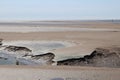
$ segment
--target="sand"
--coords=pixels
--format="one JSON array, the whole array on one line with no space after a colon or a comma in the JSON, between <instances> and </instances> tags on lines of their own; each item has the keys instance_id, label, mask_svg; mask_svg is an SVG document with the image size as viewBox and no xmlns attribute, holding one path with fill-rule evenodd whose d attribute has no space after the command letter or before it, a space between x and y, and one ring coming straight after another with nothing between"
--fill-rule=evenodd
<instances>
[{"instance_id":1,"label":"sand","mask_svg":"<svg viewBox=\"0 0 120 80\"><path fill-rule=\"evenodd\" d=\"M9 41L14 41L18 40L18 41L22 40L33 41L68 41L68 42L76 44L76 46L68 47L70 48L58 49L53 51L56 55L57 60L59 56L64 57L69 57L69 55L72 56L76 57L78 56L82 56L88 54L90 54L96 47L109 46L120 46L119 43L120 45L120 37L119 39L120 32L108 31L67 31L63 32L63 31L61 32L35 32L23 33L17 32L19 33L13 32L0 32L0 38L4 38L2 39Z\"/></svg>"},{"instance_id":2,"label":"sand","mask_svg":"<svg viewBox=\"0 0 120 80\"><path fill-rule=\"evenodd\" d=\"M77 44L73 46L60 49L57 49L52 51L56 56L55 60L60 60L69 58L74 57L78 57L83 56L87 54L89 54L97 47L117 46L120 46L120 25L119 23L105 22L77 22L77 24L74 23L74 25L70 24L70 25L55 25L51 26L47 25L43 25L47 28L43 30L36 31L36 28L34 31L30 31L24 32L24 26L21 27L21 30L23 30L23 32L19 31L14 31L13 29L10 33L8 26L7 24L7 28L5 25L0 25L0 38L4 39L6 41L19 41L23 40L28 41L65 41L70 42L75 44ZM7 80L9 77L9 80L39 80L39 78L41 78L40 80L49 80L54 77L60 77L64 78L68 77L72 78L70 77L74 78L69 80L118 80L120 79L119 74L120 76L120 69L118 68L115 69L111 68L93 68L85 67L81 68L81 67L70 68L70 69L67 67L59 67L59 69L55 67L56 68L50 67L49 69L43 68L31 68L19 67L15 68L9 67L11 68L5 67L0 67L0 75L2 79L3 80ZM81 28L83 29L87 28L89 30L81 30ZM14 25L13 27L20 27L20 25L18 26ZM50 26L52 28L49 30ZM3 32L2 29L2 28L4 28ZM37 27L39 27L38 24ZM28 24L27 27L28 29ZM54 29L55 26L55 31ZM6 31L4 30L7 29ZM13 72L12 74L10 73ZM13 71L14 69L14 73ZM7 75L7 79L6 77Z\"/></svg>"},{"instance_id":3,"label":"sand","mask_svg":"<svg viewBox=\"0 0 120 80\"><path fill-rule=\"evenodd\" d=\"M53 67L49 66L45 67L47 66L40 67L36 66L32 67L28 66L10 66L9 68L6 66L1 66L0 69L0 74L1 80L9 80L7 79L12 80L52 80L56 78L63 78L61 79L68 80L119 80L120 69L110 68L101 68L85 67ZM58 80L60 79L56 79Z\"/></svg>"}]
</instances>

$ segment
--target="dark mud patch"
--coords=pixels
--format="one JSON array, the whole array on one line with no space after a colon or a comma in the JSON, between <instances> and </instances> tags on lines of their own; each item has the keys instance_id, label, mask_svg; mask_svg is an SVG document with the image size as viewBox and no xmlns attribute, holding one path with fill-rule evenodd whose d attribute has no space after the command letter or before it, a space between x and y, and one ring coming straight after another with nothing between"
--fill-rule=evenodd
<instances>
[{"instance_id":1,"label":"dark mud patch","mask_svg":"<svg viewBox=\"0 0 120 80\"><path fill-rule=\"evenodd\" d=\"M77 58L73 58L60 61L58 61L57 65L61 65L74 66L86 66L101 67L109 67L120 68L120 48L118 47L111 47L107 48L96 48L90 55L86 55L83 57Z\"/></svg>"}]
</instances>

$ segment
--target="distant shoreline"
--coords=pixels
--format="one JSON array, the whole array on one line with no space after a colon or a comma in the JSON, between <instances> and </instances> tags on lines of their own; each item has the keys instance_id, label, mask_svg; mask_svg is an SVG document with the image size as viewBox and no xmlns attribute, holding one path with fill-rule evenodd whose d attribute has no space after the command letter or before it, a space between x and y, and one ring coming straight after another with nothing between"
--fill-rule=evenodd
<instances>
[{"instance_id":1,"label":"distant shoreline","mask_svg":"<svg viewBox=\"0 0 120 80\"><path fill-rule=\"evenodd\" d=\"M77 22L75 21L80 22L120 22L120 19L89 19L87 20L88 19L84 20L80 19L82 20L78 19L76 20L0 20L0 23L10 23L19 22L17 23L22 22Z\"/></svg>"},{"instance_id":2,"label":"distant shoreline","mask_svg":"<svg viewBox=\"0 0 120 80\"><path fill-rule=\"evenodd\" d=\"M18 27L20 26L16 27L11 27L7 26L5 27L0 27L0 32L19 32L23 33L36 32L58 32L71 31L82 31L80 32L85 31L94 31L92 32L97 31L101 31L99 32L103 31L110 32L108 31L113 32L119 32L120 30L120 29L114 29L100 28L76 28L72 27L74 28L70 27Z\"/></svg>"}]
</instances>

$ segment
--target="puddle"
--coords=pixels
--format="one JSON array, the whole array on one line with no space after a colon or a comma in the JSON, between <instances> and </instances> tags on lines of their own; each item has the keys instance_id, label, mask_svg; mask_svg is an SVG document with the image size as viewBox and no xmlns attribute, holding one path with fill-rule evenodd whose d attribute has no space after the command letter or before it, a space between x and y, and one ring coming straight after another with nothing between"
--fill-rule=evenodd
<instances>
[{"instance_id":1,"label":"puddle","mask_svg":"<svg viewBox=\"0 0 120 80\"><path fill-rule=\"evenodd\" d=\"M52 50L58 49L61 48L70 47L74 45L75 44L64 41L11 41L9 42L3 42L4 45L10 45L19 46L26 47L30 49L31 49L33 54L38 54L50 52Z\"/></svg>"}]
</instances>

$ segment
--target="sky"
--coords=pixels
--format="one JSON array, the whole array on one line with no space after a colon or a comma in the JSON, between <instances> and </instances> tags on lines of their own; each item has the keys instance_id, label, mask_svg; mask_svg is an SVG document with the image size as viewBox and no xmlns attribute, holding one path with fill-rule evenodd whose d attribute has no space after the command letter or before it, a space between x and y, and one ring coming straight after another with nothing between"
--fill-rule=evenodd
<instances>
[{"instance_id":1,"label":"sky","mask_svg":"<svg viewBox=\"0 0 120 80\"><path fill-rule=\"evenodd\" d=\"M0 20L95 20L112 19L120 19L120 0L0 0Z\"/></svg>"}]
</instances>

